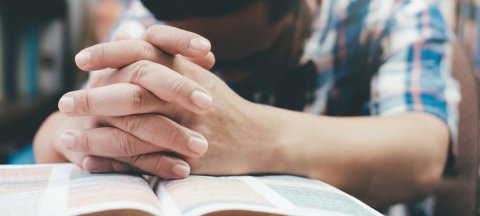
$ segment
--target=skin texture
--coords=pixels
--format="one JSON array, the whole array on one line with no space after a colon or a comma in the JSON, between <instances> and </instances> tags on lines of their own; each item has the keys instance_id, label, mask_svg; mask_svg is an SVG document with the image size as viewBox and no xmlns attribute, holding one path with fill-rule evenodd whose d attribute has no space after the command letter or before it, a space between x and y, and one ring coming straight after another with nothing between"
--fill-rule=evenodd
<instances>
[{"instance_id":1,"label":"skin texture","mask_svg":"<svg viewBox=\"0 0 480 216\"><path fill-rule=\"evenodd\" d=\"M93 172L128 172L135 171L157 175L169 179L183 178L189 174L228 175L267 173L285 173L319 179L338 187L376 207L384 207L394 203L421 198L430 192L441 178L448 150L449 136L447 126L437 118L424 113L409 113L393 116L363 117L330 117L305 114L252 103L241 98L221 80L209 71L215 61L210 45L219 43L221 32L211 33L210 38L218 38L210 42L197 34L169 26L154 26L140 39L119 38L120 40L87 48L76 57L77 65L84 71L102 70L92 75L91 88L67 93L59 102L60 113L55 113L46 121L37 134L34 143L36 158L40 163L74 162ZM263 35L279 36L282 27L287 29L290 17L286 17L275 26L265 27ZM246 12L242 15L266 19L257 10L267 9L259 4L249 8L256 13ZM239 13L228 17L223 17L215 24L229 30L228 19L238 19ZM240 45L230 47L247 54L263 48L255 46L243 49ZM223 58L240 58L218 48L218 52L224 54ZM191 26L205 26L205 23L196 23ZM183 20L185 29L189 20Z\"/></svg>"}]
</instances>

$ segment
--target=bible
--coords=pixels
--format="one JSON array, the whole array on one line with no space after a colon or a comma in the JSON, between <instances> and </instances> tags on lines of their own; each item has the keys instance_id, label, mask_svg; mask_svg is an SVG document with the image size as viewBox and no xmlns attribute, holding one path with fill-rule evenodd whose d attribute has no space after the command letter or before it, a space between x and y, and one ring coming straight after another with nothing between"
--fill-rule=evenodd
<instances>
[{"instance_id":1,"label":"bible","mask_svg":"<svg viewBox=\"0 0 480 216\"><path fill-rule=\"evenodd\" d=\"M381 214L357 199L321 181L294 176L282 175L247 176L233 176L217 177L192 175L182 180L163 180L156 177L118 173L93 174L85 171L73 164L48 164L44 165L0 165L0 215L150 215L166 215L170 216L193 215L328 215L336 216L347 215L376 216Z\"/></svg>"}]
</instances>

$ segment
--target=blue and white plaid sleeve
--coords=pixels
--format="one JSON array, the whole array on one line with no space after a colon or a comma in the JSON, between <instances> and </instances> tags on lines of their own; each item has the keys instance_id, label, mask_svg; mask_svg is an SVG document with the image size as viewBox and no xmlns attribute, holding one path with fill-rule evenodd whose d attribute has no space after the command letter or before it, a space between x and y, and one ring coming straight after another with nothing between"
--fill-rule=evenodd
<instances>
[{"instance_id":1,"label":"blue and white plaid sleeve","mask_svg":"<svg viewBox=\"0 0 480 216\"><path fill-rule=\"evenodd\" d=\"M452 39L449 27L445 22L437 6L426 1L403 1L394 7L394 11L388 19L380 39L383 52L383 62L378 72L371 81L371 115L390 115L407 112L422 112L430 114L439 118L449 126L452 143L452 151L455 156L457 152L458 105L461 96L458 83L452 78L452 49L451 45Z\"/></svg>"}]
</instances>

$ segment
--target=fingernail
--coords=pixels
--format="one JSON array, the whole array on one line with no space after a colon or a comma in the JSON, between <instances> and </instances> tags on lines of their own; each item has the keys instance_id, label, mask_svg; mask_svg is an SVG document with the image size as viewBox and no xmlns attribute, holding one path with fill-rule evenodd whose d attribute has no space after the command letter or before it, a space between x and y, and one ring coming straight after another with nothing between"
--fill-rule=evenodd
<instances>
[{"instance_id":1,"label":"fingernail","mask_svg":"<svg viewBox=\"0 0 480 216\"><path fill-rule=\"evenodd\" d=\"M61 112L66 113L70 113L74 111L74 99L72 97L68 96L63 96L59 101L58 107Z\"/></svg>"},{"instance_id":2,"label":"fingernail","mask_svg":"<svg viewBox=\"0 0 480 216\"><path fill-rule=\"evenodd\" d=\"M74 135L70 132L63 132L60 136L60 141L61 145L65 147L66 148L72 148L75 144L76 139Z\"/></svg>"},{"instance_id":3,"label":"fingernail","mask_svg":"<svg viewBox=\"0 0 480 216\"><path fill-rule=\"evenodd\" d=\"M205 93L198 90L197 90L193 92L191 97L195 105L202 109L206 109L210 107L212 103L213 99L211 96Z\"/></svg>"},{"instance_id":4,"label":"fingernail","mask_svg":"<svg viewBox=\"0 0 480 216\"><path fill-rule=\"evenodd\" d=\"M82 162L82 168L87 171L92 172L98 172L102 170L101 164L97 162L93 159L89 157L86 157Z\"/></svg>"},{"instance_id":5,"label":"fingernail","mask_svg":"<svg viewBox=\"0 0 480 216\"><path fill-rule=\"evenodd\" d=\"M91 58L91 54L90 52L82 51L75 56L75 60L78 66L85 66L89 64Z\"/></svg>"},{"instance_id":6,"label":"fingernail","mask_svg":"<svg viewBox=\"0 0 480 216\"><path fill-rule=\"evenodd\" d=\"M203 38L199 37L194 37L196 38L191 39L190 44L190 48L199 51L201 51L212 48L211 47L211 45L209 41Z\"/></svg>"},{"instance_id":7,"label":"fingernail","mask_svg":"<svg viewBox=\"0 0 480 216\"><path fill-rule=\"evenodd\" d=\"M187 144L190 149L191 150L196 153L201 154L205 153L206 152L208 148L208 144L207 140L197 137L193 136L191 137L190 137Z\"/></svg>"},{"instance_id":8,"label":"fingernail","mask_svg":"<svg viewBox=\"0 0 480 216\"><path fill-rule=\"evenodd\" d=\"M189 175L190 171L189 167L185 165L181 164L177 164L172 168L172 172L176 175L183 178L183 177L187 177Z\"/></svg>"}]
</instances>

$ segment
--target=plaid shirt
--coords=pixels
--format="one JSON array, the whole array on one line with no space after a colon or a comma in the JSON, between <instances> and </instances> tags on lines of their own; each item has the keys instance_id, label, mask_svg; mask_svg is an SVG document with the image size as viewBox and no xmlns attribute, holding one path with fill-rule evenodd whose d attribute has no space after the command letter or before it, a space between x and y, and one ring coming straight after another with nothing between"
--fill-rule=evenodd
<instances>
[{"instance_id":1,"label":"plaid shirt","mask_svg":"<svg viewBox=\"0 0 480 216\"><path fill-rule=\"evenodd\" d=\"M457 22L457 31L459 40L471 58L474 66L475 66L477 78L480 78L480 20L480 1L474 0L470 0L466 1L458 1L458 12L459 14Z\"/></svg>"},{"instance_id":2,"label":"plaid shirt","mask_svg":"<svg viewBox=\"0 0 480 216\"><path fill-rule=\"evenodd\" d=\"M450 42L452 37L436 4L425 1L366 0L362 1L333 0L325 1L314 26L313 34L306 47L304 58L314 60L318 73L318 83L317 98L312 107L312 112L321 113L330 110L341 115L355 112L361 115L391 115L417 111L428 113L437 117L446 123L450 129L452 140L456 140L458 117L458 105L460 98L458 83L452 78L451 71L452 52ZM453 152L456 153L456 145L453 145Z\"/></svg>"},{"instance_id":3,"label":"plaid shirt","mask_svg":"<svg viewBox=\"0 0 480 216\"><path fill-rule=\"evenodd\" d=\"M322 115L349 116L369 115L384 116L413 112L424 112L437 117L449 126L452 142L451 152L455 155L456 149L458 114L458 104L460 100L459 85L451 76L452 53L451 42L453 38L448 25L443 18L436 1L428 0L324 0L314 22L311 35L305 46L301 62L305 64L309 62L313 63L314 75L313 79L314 87L306 95L312 96L303 107L303 111ZM117 25L116 30L121 30L139 37L148 26L159 23L138 0L132 0L126 10L124 16Z\"/></svg>"}]
</instances>

